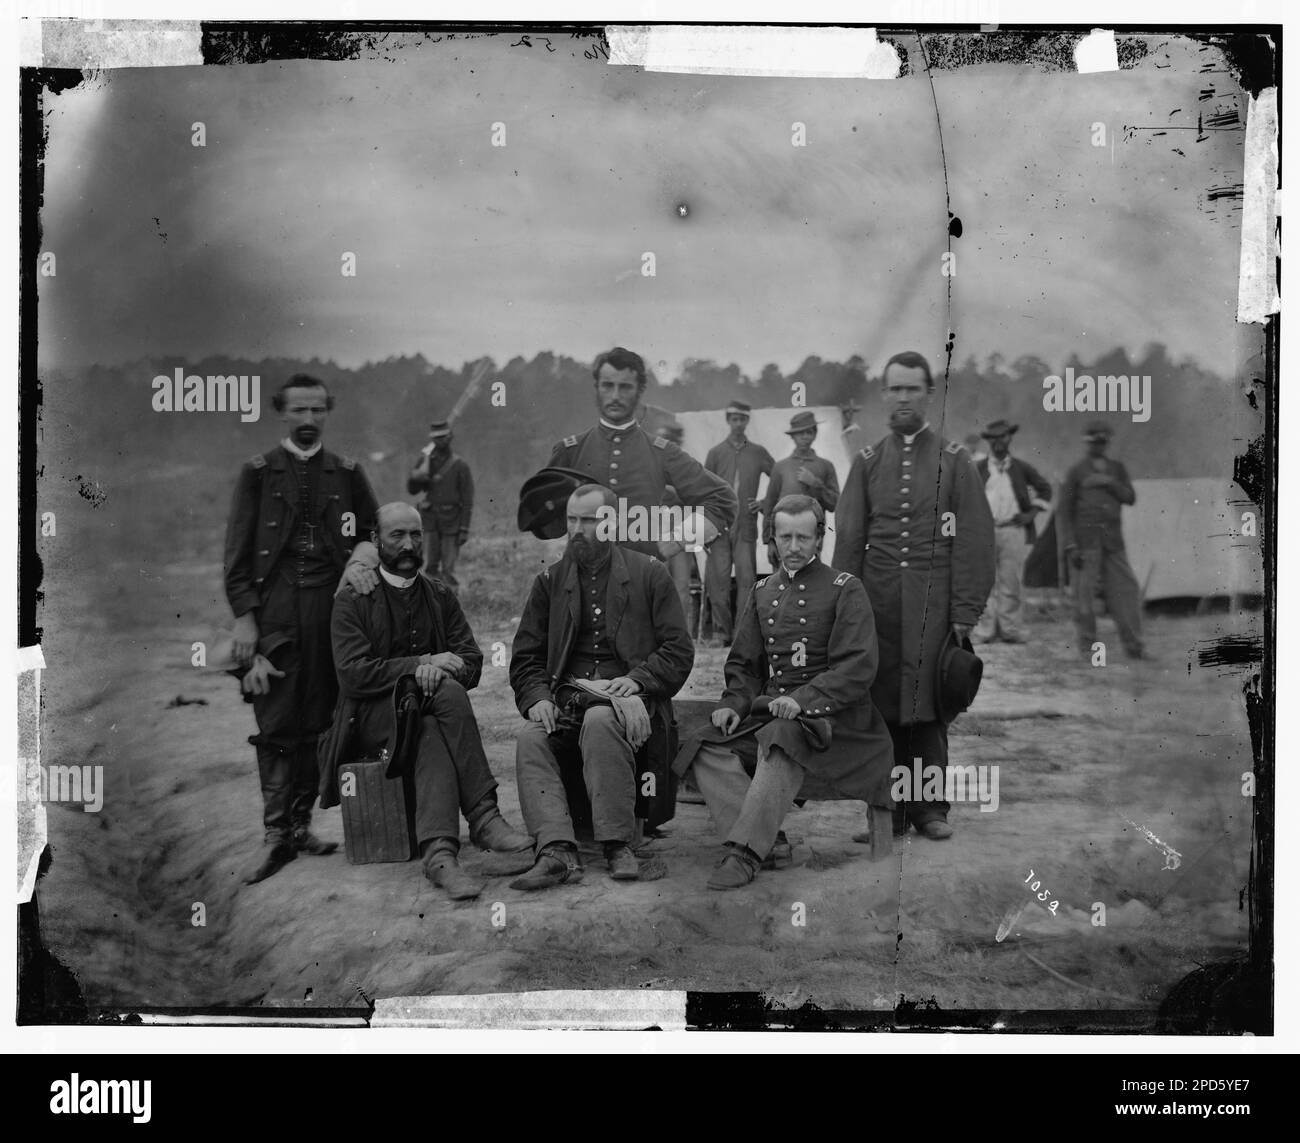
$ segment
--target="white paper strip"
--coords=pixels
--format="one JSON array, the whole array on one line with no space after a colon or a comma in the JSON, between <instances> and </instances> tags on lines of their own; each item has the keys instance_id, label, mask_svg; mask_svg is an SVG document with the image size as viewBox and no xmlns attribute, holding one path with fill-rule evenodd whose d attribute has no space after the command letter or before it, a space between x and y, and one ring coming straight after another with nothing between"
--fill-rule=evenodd
<instances>
[{"instance_id":1,"label":"white paper strip","mask_svg":"<svg viewBox=\"0 0 1300 1143\"><path fill-rule=\"evenodd\" d=\"M1263 323L1268 315L1279 311L1280 305L1276 282L1277 260L1277 88L1267 88L1249 101L1244 144L1242 228L1237 321Z\"/></svg>"},{"instance_id":2,"label":"white paper strip","mask_svg":"<svg viewBox=\"0 0 1300 1143\"><path fill-rule=\"evenodd\" d=\"M606 26L611 64L641 67L649 71L677 73L785 77L892 79L899 75L901 63L897 49L878 40L875 28L806 28L666 25L662 26Z\"/></svg>"},{"instance_id":3,"label":"white paper strip","mask_svg":"<svg viewBox=\"0 0 1300 1143\"><path fill-rule=\"evenodd\" d=\"M1115 37L1113 30L1096 29L1076 45L1074 53L1077 71L1081 73L1089 73L1113 71L1119 70Z\"/></svg>"},{"instance_id":4,"label":"white paper strip","mask_svg":"<svg viewBox=\"0 0 1300 1143\"><path fill-rule=\"evenodd\" d=\"M420 1027L477 1029L622 1030L635 1031L656 1027L666 1031L684 1030L686 1022L686 992L639 990L597 991L565 990L500 994L385 998L376 1001L371 1027Z\"/></svg>"}]
</instances>

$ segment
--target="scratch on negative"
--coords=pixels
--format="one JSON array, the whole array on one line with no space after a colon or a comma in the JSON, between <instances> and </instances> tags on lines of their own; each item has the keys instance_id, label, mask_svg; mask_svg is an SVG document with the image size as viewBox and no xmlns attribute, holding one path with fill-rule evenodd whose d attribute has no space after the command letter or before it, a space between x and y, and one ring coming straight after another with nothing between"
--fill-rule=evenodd
<instances>
[{"instance_id":1,"label":"scratch on negative","mask_svg":"<svg viewBox=\"0 0 1300 1143\"><path fill-rule=\"evenodd\" d=\"M1171 846L1159 839L1153 832L1133 821L1123 814L1118 814L1121 818L1141 833L1149 843L1162 851L1165 855L1166 865L1162 868L1174 870L1178 868L1181 863L1182 855Z\"/></svg>"}]
</instances>

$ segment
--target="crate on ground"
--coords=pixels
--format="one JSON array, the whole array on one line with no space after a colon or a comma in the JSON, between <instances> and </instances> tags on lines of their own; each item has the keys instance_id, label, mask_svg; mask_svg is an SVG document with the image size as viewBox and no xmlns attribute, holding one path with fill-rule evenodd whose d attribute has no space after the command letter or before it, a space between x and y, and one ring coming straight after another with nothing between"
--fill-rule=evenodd
<instances>
[{"instance_id":1,"label":"crate on ground","mask_svg":"<svg viewBox=\"0 0 1300 1143\"><path fill-rule=\"evenodd\" d=\"M415 799L410 777L385 778L387 759L359 759L339 766L339 777L346 857L351 864L410 861L418 851L414 823Z\"/></svg>"}]
</instances>

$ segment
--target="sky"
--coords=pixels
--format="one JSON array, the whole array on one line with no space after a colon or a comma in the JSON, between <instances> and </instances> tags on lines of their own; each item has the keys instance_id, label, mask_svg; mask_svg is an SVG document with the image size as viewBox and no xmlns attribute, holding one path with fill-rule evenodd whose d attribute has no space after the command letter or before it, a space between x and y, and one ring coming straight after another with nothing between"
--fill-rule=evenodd
<instances>
[{"instance_id":1,"label":"sky","mask_svg":"<svg viewBox=\"0 0 1300 1143\"><path fill-rule=\"evenodd\" d=\"M1199 70L1215 58L1168 40L1136 70L1092 76L988 65L925 77L869 81L658 75L584 59L580 50L512 47L505 36L390 50L390 61L284 62L235 67L145 68L103 73L50 100L43 249L57 255L57 276L40 280L40 358L47 369L161 356L321 357L349 366L415 352L450 366L488 354L500 363L546 349L586 360L617 342L640 351L665 380L690 356L737 363L753 377L770 361L790 371L810 354L841 361L858 352L873 366L906 347L942 362L951 286L955 358L1035 354L1054 366L1120 345L1136 353L1153 340L1228 376L1235 371L1240 205L1206 190L1242 182L1242 132L1195 132L1197 112L1246 107L1227 74ZM961 219L954 278L942 276L949 209ZM344 253L355 254L356 276L342 275ZM196 122L204 123L206 147L191 145ZM806 146L793 146L794 123L804 124ZM504 124L505 146L491 145L496 123Z\"/></svg>"}]
</instances>

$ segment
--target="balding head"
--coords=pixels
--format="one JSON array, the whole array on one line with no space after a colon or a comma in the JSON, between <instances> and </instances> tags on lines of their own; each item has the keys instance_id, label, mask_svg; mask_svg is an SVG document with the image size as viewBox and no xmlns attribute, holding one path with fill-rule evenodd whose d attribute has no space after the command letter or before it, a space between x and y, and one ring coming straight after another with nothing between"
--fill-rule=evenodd
<instances>
[{"instance_id":1,"label":"balding head","mask_svg":"<svg viewBox=\"0 0 1300 1143\"><path fill-rule=\"evenodd\" d=\"M422 529L419 511L405 501L389 502L378 509L376 520L375 540L381 562L390 572L406 579L415 574L424 562Z\"/></svg>"}]
</instances>

